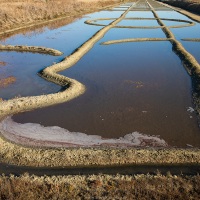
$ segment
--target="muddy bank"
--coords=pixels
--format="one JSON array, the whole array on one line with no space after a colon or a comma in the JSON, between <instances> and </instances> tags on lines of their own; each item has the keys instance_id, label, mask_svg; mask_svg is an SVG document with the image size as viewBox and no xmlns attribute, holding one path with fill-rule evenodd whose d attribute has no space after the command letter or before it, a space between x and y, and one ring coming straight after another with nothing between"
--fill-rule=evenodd
<instances>
[{"instance_id":1,"label":"muddy bank","mask_svg":"<svg viewBox=\"0 0 200 200\"><path fill-rule=\"evenodd\" d=\"M200 1L198 0L186 0L182 1L174 0L172 1L168 0L170 1L166 0L158 0L164 3L166 3L170 5L178 7L189 11L200 15Z\"/></svg>"},{"instance_id":2,"label":"muddy bank","mask_svg":"<svg viewBox=\"0 0 200 200\"><path fill-rule=\"evenodd\" d=\"M37 53L49 54L50 55L59 56L63 54L63 53L57 50L49 48L43 47L31 46L15 45L16 46L10 45L1 45L0 43L0 51L17 51Z\"/></svg>"},{"instance_id":3,"label":"muddy bank","mask_svg":"<svg viewBox=\"0 0 200 200\"><path fill-rule=\"evenodd\" d=\"M192 176L185 176L181 175L177 176L173 176L169 173L168 175L163 175L159 174L155 175L117 175L113 176L109 175L71 176L51 176L53 177L45 176L40 177L38 176L31 176L27 174L17 177L13 175L8 176L0 176L0 198L3 199L95 199L113 199L114 196L117 199L177 199L177 197L182 200L193 199L199 199L200 189L199 190L200 179L200 175Z\"/></svg>"},{"instance_id":4,"label":"muddy bank","mask_svg":"<svg viewBox=\"0 0 200 200\"><path fill-rule=\"evenodd\" d=\"M8 140L21 145L36 147L40 146L45 147L103 147L107 146L116 147L118 146L123 147L139 146L162 147L166 147L168 146L166 142L158 136L153 136L142 134L138 132L134 132L126 135L123 137L117 138L115 139L103 138L97 135L88 135L84 133L76 132L71 132L65 129L58 127L44 127L38 124L29 123L27 124L22 124L14 122L11 118L12 117L8 117L1 122L0 123L0 131L3 136Z\"/></svg>"},{"instance_id":5,"label":"muddy bank","mask_svg":"<svg viewBox=\"0 0 200 200\"><path fill-rule=\"evenodd\" d=\"M91 148L47 148L49 149L41 148L32 148L20 146L0 138L0 162L8 163L16 165L20 165L40 167L51 167L74 166L103 165L135 164L165 164L169 163L178 164L195 164L200 163L200 149L179 149L171 148L173 149L153 148L132 148L128 147L124 148L120 147L116 148L106 147L99 148L95 147Z\"/></svg>"},{"instance_id":6,"label":"muddy bank","mask_svg":"<svg viewBox=\"0 0 200 200\"><path fill-rule=\"evenodd\" d=\"M193 5L192 1L170 1L160 0L158 1L165 4L162 5L168 6L168 7L173 9L174 10L175 10L180 13L192 19L193 20L200 22L200 18L199 13L200 8L199 7L197 12L187 9L189 7L185 5L186 6L180 6L184 4ZM198 2L196 2L196 5L194 4L195 7L200 6L200 3ZM180 9L181 8L183 9Z\"/></svg>"}]
</instances>

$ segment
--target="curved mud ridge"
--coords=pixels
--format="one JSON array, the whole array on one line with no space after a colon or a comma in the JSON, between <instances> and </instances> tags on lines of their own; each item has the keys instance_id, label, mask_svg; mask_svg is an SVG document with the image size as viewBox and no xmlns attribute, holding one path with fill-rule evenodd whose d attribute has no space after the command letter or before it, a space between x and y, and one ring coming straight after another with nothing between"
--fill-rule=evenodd
<instances>
[{"instance_id":1,"label":"curved mud ridge","mask_svg":"<svg viewBox=\"0 0 200 200\"><path fill-rule=\"evenodd\" d=\"M63 53L58 50L57 50L50 48L36 46L32 46L16 45L1 45L0 43L0 51L14 51L27 52L47 54L55 56L59 56L63 54Z\"/></svg>"},{"instance_id":2,"label":"curved mud ridge","mask_svg":"<svg viewBox=\"0 0 200 200\"><path fill-rule=\"evenodd\" d=\"M104 165L108 165L131 164L171 164L169 163L178 164L200 164L200 149L189 148L187 149L167 148L145 147L147 148L139 147L121 147L121 146L113 148L108 147L105 146L101 148L96 147L76 148L47 148L47 149L43 147L33 148L21 146L7 141L0 138L0 163L7 163L17 165L43 167L54 167L73 166Z\"/></svg>"},{"instance_id":3,"label":"curved mud ridge","mask_svg":"<svg viewBox=\"0 0 200 200\"><path fill-rule=\"evenodd\" d=\"M110 41L100 43L103 45L108 45L121 43L134 42L149 42L153 41L151 42L160 41L168 41L171 39L163 38L132 38L128 39L114 40Z\"/></svg>"},{"instance_id":4,"label":"curved mud ridge","mask_svg":"<svg viewBox=\"0 0 200 200\"><path fill-rule=\"evenodd\" d=\"M172 21L178 22L182 22L186 23L182 25L168 26L170 28L181 28L185 27L194 26L195 24L196 23L186 20L175 19L161 18L161 20ZM141 28L142 29L156 29L165 27L163 26L127 26L119 25L121 26L116 26L113 28L133 28L137 29ZM110 20L114 20L117 18L100 18L98 19L88 20L84 22L89 25L101 26L105 26L104 24L94 23L97 21ZM158 20L155 18L124 18L124 20Z\"/></svg>"},{"instance_id":5,"label":"curved mud ridge","mask_svg":"<svg viewBox=\"0 0 200 200\"><path fill-rule=\"evenodd\" d=\"M181 40L185 41L196 42L200 42L200 38L186 38Z\"/></svg>"}]
</instances>

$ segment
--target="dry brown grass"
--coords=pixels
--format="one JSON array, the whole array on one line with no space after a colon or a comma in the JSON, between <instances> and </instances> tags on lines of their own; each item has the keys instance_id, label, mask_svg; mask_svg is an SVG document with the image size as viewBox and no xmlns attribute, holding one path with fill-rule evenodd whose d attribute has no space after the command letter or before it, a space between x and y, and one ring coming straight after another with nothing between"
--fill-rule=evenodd
<instances>
[{"instance_id":1,"label":"dry brown grass","mask_svg":"<svg viewBox=\"0 0 200 200\"><path fill-rule=\"evenodd\" d=\"M91 1L71 0L12 0L4 1L6 0L1 0L0 5L0 30L6 30L20 25L34 23L38 21L52 19L57 18L63 16L70 16L88 12L93 11L98 8L101 8L108 5L113 5L121 0L106 0L102 1L98 0L94 1L90 0Z\"/></svg>"},{"instance_id":2,"label":"dry brown grass","mask_svg":"<svg viewBox=\"0 0 200 200\"><path fill-rule=\"evenodd\" d=\"M144 149L130 148L125 149L117 148L73 148L69 149L65 148L54 148L50 149L25 147L19 146L6 141L0 138L0 162L8 163L16 165L20 165L40 167L55 167L72 166L109 165L132 164L171 164L169 163L178 164L200 164L200 149L158 149L148 148Z\"/></svg>"},{"instance_id":3,"label":"dry brown grass","mask_svg":"<svg viewBox=\"0 0 200 200\"><path fill-rule=\"evenodd\" d=\"M28 200L37 199L109 199L141 199L139 200L146 199L182 199L180 200L196 199L200 199L200 176L173 176L169 174L165 176L159 174L155 175L140 175L130 176L118 175L114 176L106 175L77 176L55 176L51 177L45 176L44 177L32 176L25 174L20 177L16 177L12 175L10 177L0 176L0 199L16 200L21 199L30 199Z\"/></svg>"}]
</instances>

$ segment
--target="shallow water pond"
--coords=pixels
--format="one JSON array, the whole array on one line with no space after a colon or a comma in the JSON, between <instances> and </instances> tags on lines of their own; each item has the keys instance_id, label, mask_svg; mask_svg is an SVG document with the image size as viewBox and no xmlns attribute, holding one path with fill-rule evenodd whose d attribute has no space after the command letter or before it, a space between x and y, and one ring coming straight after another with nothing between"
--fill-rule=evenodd
<instances>
[{"instance_id":1,"label":"shallow water pond","mask_svg":"<svg viewBox=\"0 0 200 200\"><path fill-rule=\"evenodd\" d=\"M166 38L161 28L155 29L144 29L114 28L114 27L105 34L103 38L96 43L93 48L72 67L60 73L68 77L73 78L84 84L87 89L83 95L71 101L70 102L16 115L12 118L17 122L22 123L38 123L45 126L58 126L66 129L72 132L78 132L95 135L99 135L105 138L118 138L135 131L148 135L159 135L163 139L171 146L187 147L187 144L200 147L200 130L198 125L197 116L193 108L192 95L192 88L191 77L188 75L179 58L172 50L172 46L169 41L157 42L137 42L108 45L101 45L104 41L134 38ZM98 21L98 18L119 18L124 11L101 11L87 16L68 25L56 29L50 30L47 27L43 32L30 35L16 35L2 42L6 44L15 44L40 45L54 48L63 51L64 55L57 57L29 53L1 52L0 54L2 59L7 65L0 68L0 72L6 76L11 75L16 76L17 80L16 84L11 85L0 90L0 97L7 99L18 95L25 96L52 93L60 90L60 87L46 81L37 76L37 72L54 62L58 62L71 53L94 34L103 27L84 24L84 21L94 19L100 23L109 24L113 20ZM199 31L200 24L196 23L195 26L184 28L171 29L177 39L182 42L186 49L191 53L199 60L199 43L183 42L181 39L188 37L197 37L198 34L193 35L193 31ZM157 20L123 20L117 25L136 26L158 26ZM191 20L184 16L173 11L158 11L157 14L162 18L170 18ZM153 18L152 12L138 11L134 12L130 11L125 18L135 17ZM182 25L182 22L163 21L167 26L176 25ZM138 5L139 10L143 8L149 8L145 1ZM6 70L2 71L4 67Z\"/></svg>"}]
</instances>

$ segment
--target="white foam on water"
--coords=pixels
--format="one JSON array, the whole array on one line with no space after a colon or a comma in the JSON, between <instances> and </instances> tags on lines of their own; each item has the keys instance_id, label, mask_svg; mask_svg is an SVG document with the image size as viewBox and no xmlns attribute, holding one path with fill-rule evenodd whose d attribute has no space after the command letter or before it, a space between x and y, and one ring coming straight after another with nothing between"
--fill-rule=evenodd
<instances>
[{"instance_id":1,"label":"white foam on water","mask_svg":"<svg viewBox=\"0 0 200 200\"><path fill-rule=\"evenodd\" d=\"M102 146L106 145L113 146L167 146L167 144L164 140L159 138L159 136L151 136L143 134L136 132L131 133L117 139L111 139L103 138L98 135L88 135L84 133L76 132L71 132L63 128L56 126L45 127L39 124L33 123L27 123L23 124L12 121L14 120L10 117L6 117L3 121L0 122L0 131L3 136L9 140L19 143L29 145L29 141L32 146L38 146L36 142L40 143L40 147L44 142L44 146L58 146L56 147L63 146ZM21 137L21 140L24 142L19 142Z\"/></svg>"}]
</instances>

